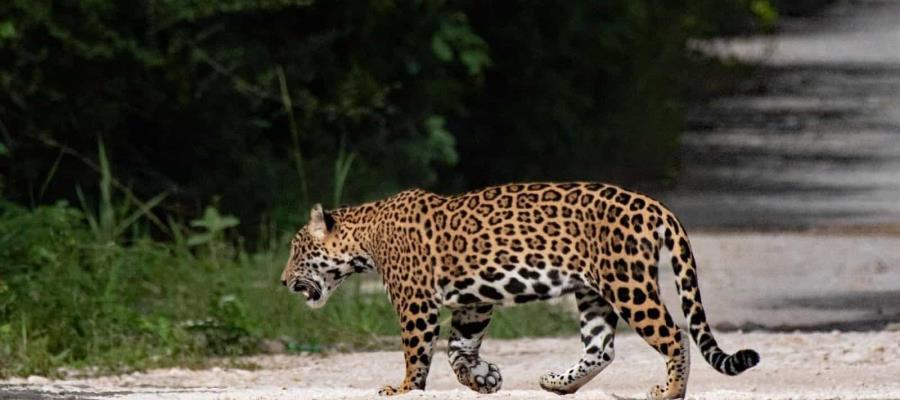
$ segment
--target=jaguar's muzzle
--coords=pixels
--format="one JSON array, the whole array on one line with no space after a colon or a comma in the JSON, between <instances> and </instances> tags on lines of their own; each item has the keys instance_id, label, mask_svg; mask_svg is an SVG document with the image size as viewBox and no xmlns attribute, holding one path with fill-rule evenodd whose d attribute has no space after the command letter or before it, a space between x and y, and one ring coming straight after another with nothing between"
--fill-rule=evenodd
<instances>
[{"instance_id":1,"label":"jaguar's muzzle","mask_svg":"<svg viewBox=\"0 0 900 400\"><path fill-rule=\"evenodd\" d=\"M322 291L318 284L312 281L300 280L296 280L290 288L294 292L303 294L309 301L316 302L320 300L322 296Z\"/></svg>"}]
</instances>

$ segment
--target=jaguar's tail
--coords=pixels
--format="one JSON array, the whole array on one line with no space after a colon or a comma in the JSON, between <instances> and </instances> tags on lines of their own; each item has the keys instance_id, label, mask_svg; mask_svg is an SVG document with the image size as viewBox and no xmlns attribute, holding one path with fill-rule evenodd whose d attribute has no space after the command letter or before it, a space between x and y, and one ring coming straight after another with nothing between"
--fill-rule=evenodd
<instances>
[{"instance_id":1,"label":"jaguar's tail","mask_svg":"<svg viewBox=\"0 0 900 400\"><path fill-rule=\"evenodd\" d=\"M681 299L682 307L692 339L699 348L705 360L718 371L727 375L737 375L759 363L760 357L756 351L747 349L729 355L722 350L713 336L705 315L698 284L696 263L685 231L679 221L670 216L666 219L665 230L661 235L662 242L671 253L671 261L676 279L676 287Z\"/></svg>"}]
</instances>

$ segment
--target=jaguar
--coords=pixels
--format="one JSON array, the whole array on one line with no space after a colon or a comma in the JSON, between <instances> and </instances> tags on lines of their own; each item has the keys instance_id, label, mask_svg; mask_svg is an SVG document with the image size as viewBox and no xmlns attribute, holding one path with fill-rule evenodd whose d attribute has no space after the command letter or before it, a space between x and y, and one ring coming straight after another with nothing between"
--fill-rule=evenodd
<instances>
[{"instance_id":1,"label":"jaguar","mask_svg":"<svg viewBox=\"0 0 900 400\"><path fill-rule=\"evenodd\" d=\"M501 305L518 304L573 294L578 307L583 354L569 369L543 374L538 382L543 389L560 394L574 393L608 366L614 359L614 335L620 319L666 359L667 381L650 389L651 399L673 399L685 397L690 363L688 333L709 365L725 375L736 375L756 365L760 359L757 351L746 349L728 355L718 345L706 317L698 285L697 268L685 228L669 209L651 197L610 184L586 182L556 183L509 183L447 197L419 189L406 190L383 200L325 211L318 203L311 209L308 223L292 238L290 257L281 276L282 284L304 297L308 307L322 307L335 290L353 273L378 272L399 319L405 363L405 378L398 386L384 386L378 394L393 395L424 389L440 327L439 313L443 307L452 312L448 342L448 359L459 382L480 393L498 392L503 382L498 366L481 358L479 351L494 310ZM677 325L660 298L658 275L660 263L671 263L687 330Z\"/></svg>"}]
</instances>

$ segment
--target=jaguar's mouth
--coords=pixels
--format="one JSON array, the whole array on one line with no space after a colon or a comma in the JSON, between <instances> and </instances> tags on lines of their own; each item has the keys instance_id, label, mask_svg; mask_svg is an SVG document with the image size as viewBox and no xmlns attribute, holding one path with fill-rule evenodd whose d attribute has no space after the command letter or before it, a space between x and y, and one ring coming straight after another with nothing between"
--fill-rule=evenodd
<instances>
[{"instance_id":1,"label":"jaguar's mouth","mask_svg":"<svg viewBox=\"0 0 900 400\"><path fill-rule=\"evenodd\" d=\"M313 302L319 301L322 297L322 291L315 282L308 281L297 281L291 286L292 291L296 293L300 293L304 295L308 301Z\"/></svg>"}]
</instances>

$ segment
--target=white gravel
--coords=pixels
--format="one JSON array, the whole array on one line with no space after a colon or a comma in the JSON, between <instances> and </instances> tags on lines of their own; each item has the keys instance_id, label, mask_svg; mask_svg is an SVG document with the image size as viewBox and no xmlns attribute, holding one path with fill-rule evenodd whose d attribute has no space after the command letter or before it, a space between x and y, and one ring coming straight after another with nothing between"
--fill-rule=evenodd
<instances>
[{"instance_id":1,"label":"white gravel","mask_svg":"<svg viewBox=\"0 0 900 400\"><path fill-rule=\"evenodd\" d=\"M695 348L688 397L696 399L900 399L900 331L883 331L864 333L718 333L719 342L729 351L749 347L760 351L761 364L737 377L727 377L716 372L701 360ZM398 384L402 378L403 362L400 351L324 355L284 355L244 358L262 368L254 371L215 368L206 370L164 369L126 375L88 379L28 383L26 379L7 380L5 389L26 398L36 390L82 398L98 397L135 400L152 399L293 399L372 399L381 384ZM483 357L499 364L504 376L504 388L495 395L479 395L459 385L451 373L443 348L436 355L426 391L417 391L399 398L421 399L560 399L557 395L540 390L537 379L546 372L563 369L576 360L581 350L577 337L485 342ZM617 358L613 364L579 392L564 399L621 399L642 398L651 386L664 381L664 361L635 334L620 334L616 341Z\"/></svg>"}]
</instances>

